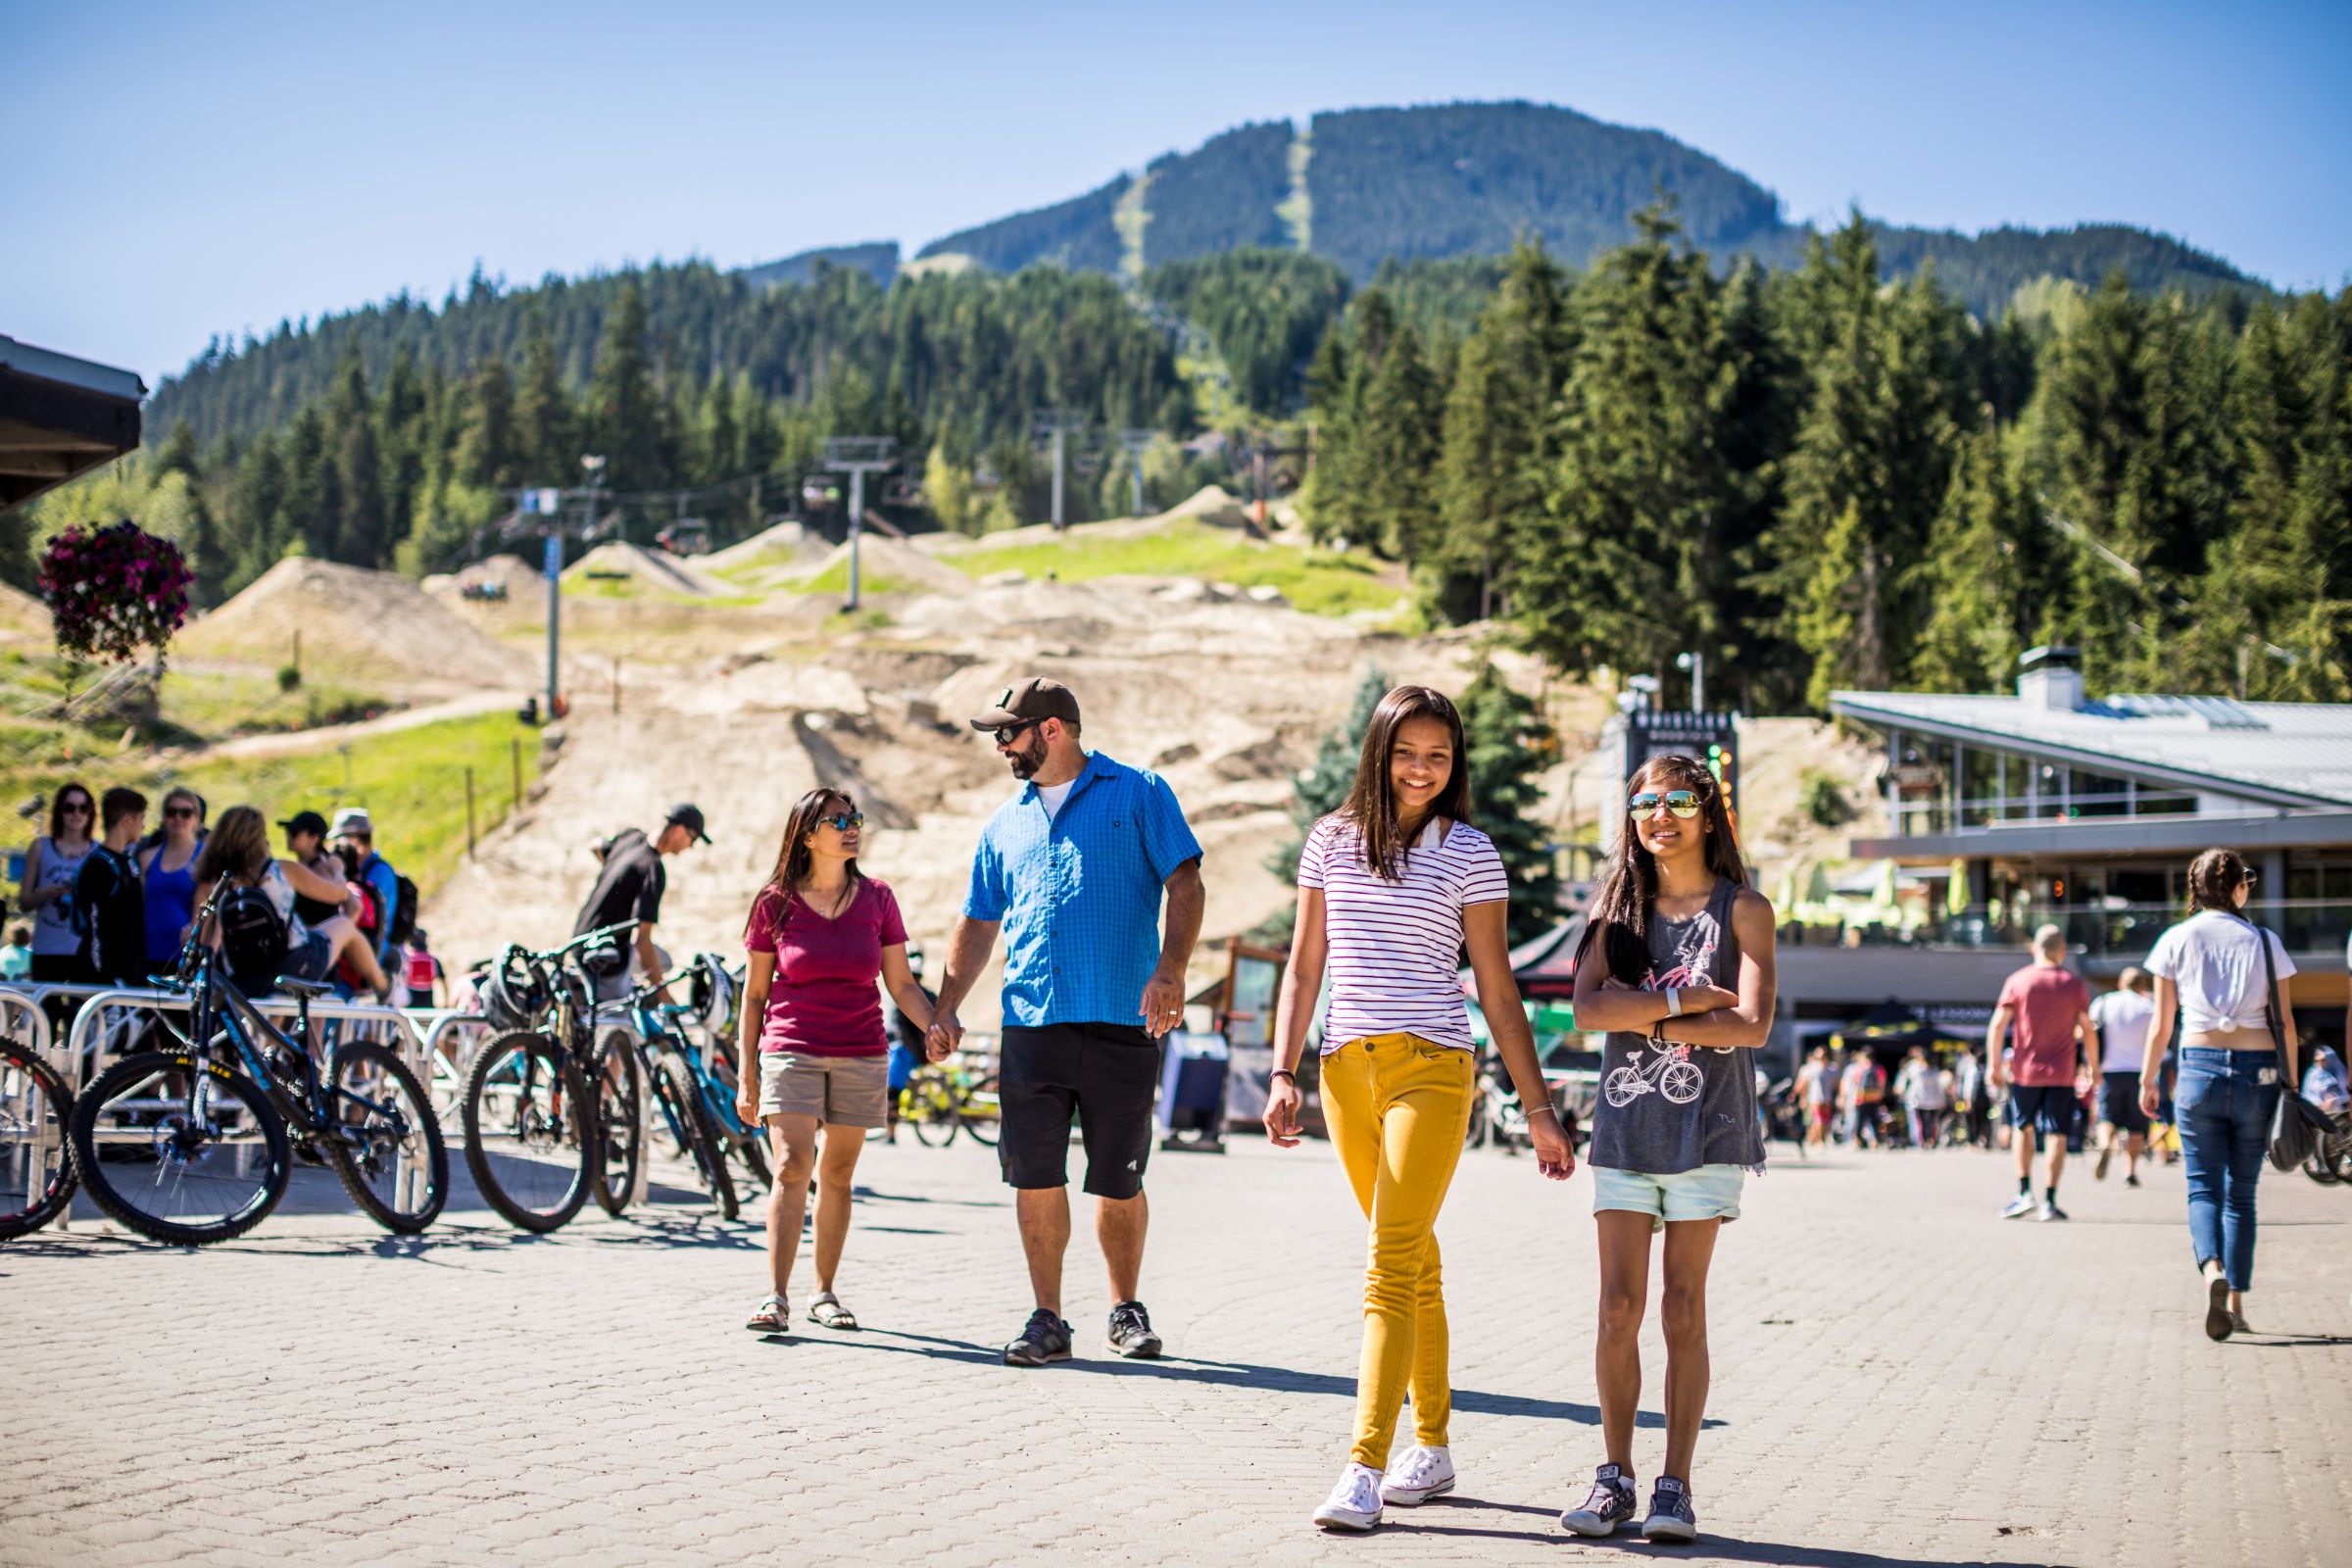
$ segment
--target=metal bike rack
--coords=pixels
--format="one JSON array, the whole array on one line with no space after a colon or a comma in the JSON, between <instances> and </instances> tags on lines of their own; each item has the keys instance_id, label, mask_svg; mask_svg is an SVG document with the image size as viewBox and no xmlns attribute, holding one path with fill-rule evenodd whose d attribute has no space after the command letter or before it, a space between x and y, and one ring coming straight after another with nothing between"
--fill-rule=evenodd
<instances>
[{"instance_id":1,"label":"metal bike rack","mask_svg":"<svg viewBox=\"0 0 2352 1568\"><path fill-rule=\"evenodd\" d=\"M24 1044L31 1054L59 1071L72 1085L72 1075L60 1050L54 1045L46 1012L24 988L0 986L0 1032ZM62 1154L66 1134L62 1123L53 1130L44 1116L37 1121L25 1155L31 1163L27 1173L44 1169L53 1147ZM55 1223L62 1224L66 1216L61 1214Z\"/></svg>"}]
</instances>

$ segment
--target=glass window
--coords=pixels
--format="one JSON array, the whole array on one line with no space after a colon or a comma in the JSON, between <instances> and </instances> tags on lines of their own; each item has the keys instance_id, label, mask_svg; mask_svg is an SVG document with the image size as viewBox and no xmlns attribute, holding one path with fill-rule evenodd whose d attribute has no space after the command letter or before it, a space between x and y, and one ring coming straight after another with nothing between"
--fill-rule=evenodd
<instances>
[{"instance_id":1,"label":"glass window","mask_svg":"<svg viewBox=\"0 0 2352 1568\"><path fill-rule=\"evenodd\" d=\"M2104 816L2128 814L2128 784L2120 778L2076 771L2071 780L2070 814L2076 816Z\"/></svg>"}]
</instances>

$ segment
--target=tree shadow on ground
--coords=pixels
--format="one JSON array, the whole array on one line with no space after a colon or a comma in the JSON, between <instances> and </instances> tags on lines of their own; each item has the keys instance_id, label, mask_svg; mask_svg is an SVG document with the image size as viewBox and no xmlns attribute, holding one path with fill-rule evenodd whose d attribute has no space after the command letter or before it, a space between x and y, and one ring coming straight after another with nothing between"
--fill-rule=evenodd
<instances>
[{"instance_id":1,"label":"tree shadow on ground","mask_svg":"<svg viewBox=\"0 0 2352 1568\"><path fill-rule=\"evenodd\" d=\"M1073 1371L1112 1377L1157 1379L1246 1389L1255 1392L1298 1394L1354 1399L1356 1389L1354 1378L1256 1364L1164 1356L1155 1360L1077 1359L1040 1370L1049 1375ZM1000 1349L956 1340L866 1325L858 1340L829 1337L822 1343L982 1365L1002 1365ZM1597 1427L1600 1411L1592 1404L1455 1388L1452 1395L1453 1409L1462 1413L1567 1420ZM1637 1415L1637 1426L1659 1431L1666 1425L1662 1414L1644 1410ZM1719 1419L1707 1417L1702 1426L1711 1430L1726 1425ZM770 1335L768 1343L792 1343L791 1337Z\"/></svg>"}]
</instances>

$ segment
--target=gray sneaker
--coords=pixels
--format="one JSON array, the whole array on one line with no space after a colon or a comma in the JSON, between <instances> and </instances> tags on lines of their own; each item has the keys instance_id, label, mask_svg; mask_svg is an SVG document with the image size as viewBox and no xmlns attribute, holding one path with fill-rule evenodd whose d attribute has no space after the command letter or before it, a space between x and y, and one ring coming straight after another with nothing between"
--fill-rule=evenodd
<instances>
[{"instance_id":1,"label":"gray sneaker","mask_svg":"<svg viewBox=\"0 0 2352 1568\"><path fill-rule=\"evenodd\" d=\"M1696 1540L1695 1515L1686 1483L1676 1478L1660 1477L1654 1485L1648 1515L1642 1526L1644 1539L1651 1542L1689 1543Z\"/></svg>"},{"instance_id":2,"label":"gray sneaker","mask_svg":"<svg viewBox=\"0 0 2352 1568\"><path fill-rule=\"evenodd\" d=\"M1584 1503L1561 1514L1560 1521L1563 1528L1578 1536L1599 1538L1611 1536L1622 1526L1632 1523L1638 1505L1634 1483L1616 1464L1604 1464L1597 1468L1592 1490Z\"/></svg>"},{"instance_id":3,"label":"gray sneaker","mask_svg":"<svg viewBox=\"0 0 2352 1568\"><path fill-rule=\"evenodd\" d=\"M2035 1208L2034 1216L2036 1222L2061 1222L2069 1220L2070 1216L2053 1201L2045 1200Z\"/></svg>"},{"instance_id":4,"label":"gray sneaker","mask_svg":"<svg viewBox=\"0 0 2352 1568\"><path fill-rule=\"evenodd\" d=\"M1034 1367L1071 1359L1072 1342L1068 1324L1052 1311L1041 1307L1032 1313L1020 1337L1005 1346L1002 1358L1006 1365Z\"/></svg>"},{"instance_id":5,"label":"gray sneaker","mask_svg":"<svg viewBox=\"0 0 2352 1568\"><path fill-rule=\"evenodd\" d=\"M2001 1217L2008 1219L2018 1219L2034 1214L2038 1205L2030 1195L2021 1194L2010 1202L2001 1212Z\"/></svg>"},{"instance_id":6,"label":"gray sneaker","mask_svg":"<svg viewBox=\"0 0 2352 1568\"><path fill-rule=\"evenodd\" d=\"M1124 1357L1148 1359L1157 1358L1162 1352L1162 1338L1152 1328L1145 1305L1138 1299L1115 1304L1109 1314L1106 1341L1106 1347Z\"/></svg>"}]
</instances>

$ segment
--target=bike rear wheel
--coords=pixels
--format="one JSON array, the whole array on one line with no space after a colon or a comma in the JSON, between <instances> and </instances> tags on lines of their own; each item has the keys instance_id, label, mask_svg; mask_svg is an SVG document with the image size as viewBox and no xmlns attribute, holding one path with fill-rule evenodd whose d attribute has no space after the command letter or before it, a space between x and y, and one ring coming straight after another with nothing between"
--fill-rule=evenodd
<instances>
[{"instance_id":1,"label":"bike rear wheel","mask_svg":"<svg viewBox=\"0 0 2352 1568\"><path fill-rule=\"evenodd\" d=\"M281 1200L291 1177L289 1142L283 1121L255 1081L220 1063L183 1054L142 1053L121 1059L91 1083L72 1107L70 1144L77 1177L101 1210L136 1233L171 1245L203 1246L229 1240L256 1226Z\"/></svg>"},{"instance_id":2,"label":"bike rear wheel","mask_svg":"<svg viewBox=\"0 0 2352 1568\"><path fill-rule=\"evenodd\" d=\"M449 1192L449 1160L444 1136L426 1090L395 1051L375 1042L354 1042L337 1048L330 1059L327 1084L330 1113L336 1125L317 1139L349 1196L369 1217L395 1234L416 1234L429 1226L442 1210Z\"/></svg>"},{"instance_id":3,"label":"bike rear wheel","mask_svg":"<svg viewBox=\"0 0 2352 1568\"><path fill-rule=\"evenodd\" d=\"M59 1074L30 1051L9 1040L0 1040L0 1240L12 1239L39 1229L66 1209L75 1188L75 1179L68 1148L72 1094Z\"/></svg>"},{"instance_id":4,"label":"bike rear wheel","mask_svg":"<svg viewBox=\"0 0 2352 1568\"><path fill-rule=\"evenodd\" d=\"M466 1158L474 1185L491 1207L515 1227L540 1234L555 1230L573 1218L587 1199L594 1124L584 1122L580 1111L588 1098L575 1063L551 1037L530 1031L514 1031L493 1039L476 1054L463 1101Z\"/></svg>"},{"instance_id":5,"label":"bike rear wheel","mask_svg":"<svg viewBox=\"0 0 2352 1568\"><path fill-rule=\"evenodd\" d=\"M705 1189L711 1195L723 1218L732 1222L740 1213L739 1199L726 1163L726 1156L705 1115L692 1069L675 1052L664 1052L654 1070L654 1094L685 1140Z\"/></svg>"},{"instance_id":6,"label":"bike rear wheel","mask_svg":"<svg viewBox=\"0 0 2352 1568\"><path fill-rule=\"evenodd\" d=\"M618 1217L634 1196L644 1152L645 1072L633 1038L617 1031L607 1034L597 1052L594 1073L596 1096L598 1144L602 1157L591 1163L591 1189L601 1208Z\"/></svg>"},{"instance_id":7,"label":"bike rear wheel","mask_svg":"<svg viewBox=\"0 0 2352 1568\"><path fill-rule=\"evenodd\" d=\"M962 1132L988 1148L998 1145L1001 1124L1001 1105L998 1074L991 1072L976 1078L966 1089L957 1109L958 1124Z\"/></svg>"},{"instance_id":8,"label":"bike rear wheel","mask_svg":"<svg viewBox=\"0 0 2352 1568\"><path fill-rule=\"evenodd\" d=\"M902 1119L911 1127L918 1141L926 1147L945 1147L951 1143L957 1129L959 1121L956 1093L943 1074L919 1071L903 1093Z\"/></svg>"}]
</instances>

